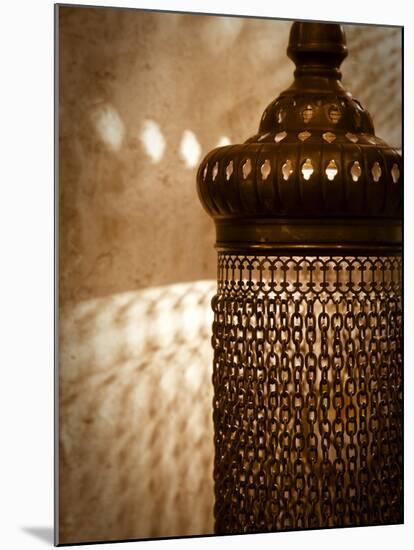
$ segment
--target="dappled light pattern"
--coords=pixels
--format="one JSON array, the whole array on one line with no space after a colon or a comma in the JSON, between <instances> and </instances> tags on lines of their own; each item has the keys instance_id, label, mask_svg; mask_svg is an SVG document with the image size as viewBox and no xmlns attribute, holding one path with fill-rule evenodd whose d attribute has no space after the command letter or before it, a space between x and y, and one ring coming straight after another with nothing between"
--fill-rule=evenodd
<instances>
[{"instance_id":1,"label":"dappled light pattern","mask_svg":"<svg viewBox=\"0 0 414 550\"><path fill-rule=\"evenodd\" d=\"M108 105L104 105L96 110L92 115L96 128L98 134L104 143L108 146L110 150L117 151L120 149L125 132L124 125L117 111L112 107Z\"/></svg>"},{"instance_id":2,"label":"dappled light pattern","mask_svg":"<svg viewBox=\"0 0 414 550\"><path fill-rule=\"evenodd\" d=\"M141 141L145 150L147 154L154 163L158 163L163 157L166 145L164 136L163 135L158 124L152 120L148 120L144 122L142 130L140 136Z\"/></svg>"},{"instance_id":3,"label":"dappled light pattern","mask_svg":"<svg viewBox=\"0 0 414 550\"><path fill-rule=\"evenodd\" d=\"M213 460L211 358L210 334L212 319L210 304L216 285L215 281L201 281L125 293L84 302L61 313L60 368L60 501L61 526L60 542L69 542L204 534L213 532L213 489L212 466Z\"/></svg>"},{"instance_id":4,"label":"dappled light pattern","mask_svg":"<svg viewBox=\"0 0 414 550\"><path fill-rule=\"evenodd\" d=\"M185 130L183 134L180 146L180 152L181 156L185 163L188 168L193 168L198 165L201 153L201 148L196 136L193 132L189 130Z\"/></svg>"}]
</instances>

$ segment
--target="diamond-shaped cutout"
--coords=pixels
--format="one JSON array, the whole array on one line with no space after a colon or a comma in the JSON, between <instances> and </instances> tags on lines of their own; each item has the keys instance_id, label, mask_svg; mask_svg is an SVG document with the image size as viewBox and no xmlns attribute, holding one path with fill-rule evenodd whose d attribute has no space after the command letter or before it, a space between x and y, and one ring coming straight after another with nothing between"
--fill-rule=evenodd
<instances>
[{"instance_id":1,"label":"diamond-shaped cutout","mask_svg":"<svg viewBox=\"0 0 414 550\"><path fill-rule=\"evenodd\" d=\"M350 133L346 133L346 136L348 140L354 143L357 143L358 141L358 136L356 134Z\"/></svg>"},{"instance_id":2,"label":"diamond-shaped cutout","mask_svg":"<svg viewBox=\"0 0 414 550\"><path fill-rule=\"evenodd\" d=\"M334 133L330 132L327 132L322 135L323 139L329 143L331 143L336 139L336 135Z\"/></svg>"},{"instance_id":3,"label":"diamond-shaped cutout","mask_svg":"<svg viewBox=\"0 0 414 550\"><path fill-rule=\"evenodd\" d=\"M308 139L311 135L311 133L307 131L305 131L298 134L298 136L299 140L304 141Z\"/></svg>"}]
</instances>

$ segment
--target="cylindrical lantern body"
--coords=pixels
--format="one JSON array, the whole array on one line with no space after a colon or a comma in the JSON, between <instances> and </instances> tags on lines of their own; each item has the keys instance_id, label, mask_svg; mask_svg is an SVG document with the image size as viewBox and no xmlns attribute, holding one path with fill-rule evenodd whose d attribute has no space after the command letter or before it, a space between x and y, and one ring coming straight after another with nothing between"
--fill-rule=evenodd
<instances>
[{"instance_id":1,"label":"cylindrical lantern body","mask_svg":"<svg viewBox=\"0 0 414 550\"><path fill-rule=\"evenodd\" d=\"M401 259L396 256L300 256L236 255L220 253L218 292L213 301L214 391L216 522L217 534L298 528L399 522L401 518L402 451L401 446L402 385L401 374Z\"/></svg>"},{"instance_id":2,"label":"cylindrical lantern body","mask_svg":"<svg viewBox=\"0 0 414 550\"><path fill-rule=\"evenodd\" d=\"M402 386L401 221L402 165L398 153L375 136L370 115L341 87L338 66L347 53L340 25L295 23L292 28L288 53L297 64L295 83L266 109L257 135L244 144L216 149L206 156L198 172L198 189L201 201L216 222L218 257L218 289L213 301L214 394L213 413L215 436L215 526L218 534L402 522Z\"/></svg>"}]
</instances>

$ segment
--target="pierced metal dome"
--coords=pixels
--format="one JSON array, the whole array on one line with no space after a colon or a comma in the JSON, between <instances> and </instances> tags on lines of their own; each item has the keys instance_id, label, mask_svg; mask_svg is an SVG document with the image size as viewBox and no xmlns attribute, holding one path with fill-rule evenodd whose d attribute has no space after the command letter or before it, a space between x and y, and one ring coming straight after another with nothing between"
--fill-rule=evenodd
<instances>
[{"instance_id":1,"label":"pierced metal dome","mask_svg":"<svg viewBox=\"0 0 414 550\"><path fill-rule=\"evenodd\" d=\"M207 211L215 220L217 232L218 249L249 249L262 248L279 249L284 246L349 249L399 245L401 240L402 196L402 160L398 152L375 135L371 115L342 87L339 66L347 54L344 31L339 24L297 23L292 24L287 54L296 64L294 83L265 109L257 133L243 144L216 148L204 158L197 175L197 186L200 199Z\"/></svg>"}]
</instances>

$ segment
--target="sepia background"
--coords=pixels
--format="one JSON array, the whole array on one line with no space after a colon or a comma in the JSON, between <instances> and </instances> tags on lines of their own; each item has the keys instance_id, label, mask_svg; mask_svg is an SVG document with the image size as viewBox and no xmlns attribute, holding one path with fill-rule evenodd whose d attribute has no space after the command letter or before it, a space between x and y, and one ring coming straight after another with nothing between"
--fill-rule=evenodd
<instances>
[{"instance_id":1,"label":"sepia background","mask_svg":"<svg viewBox=\"0 0 414 550\"><path fill-rule=\"evenodd\" d=\"M210 327L210 301L215 289L216 262L213 224L198 202L195 184L196 169L203 156L216 145L242 142L256 132L263 109L292 82L293 64L285 55L291 21L148 12L135 10L59 6L57 11L59 80L59 469L59 543L207 534L213 532L213 456ZM401 32L400 28L345 25L349 55L342 65L344 86L371 112L377 134L396 148L401 148Z\"/></svg>"}]
</instances>

